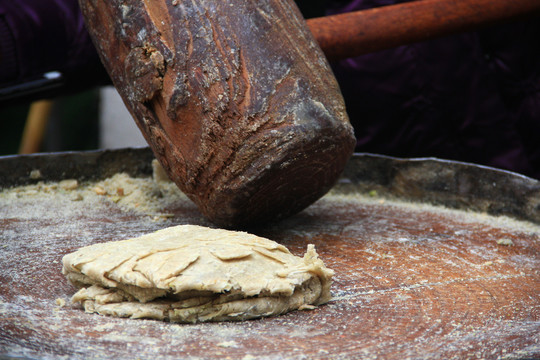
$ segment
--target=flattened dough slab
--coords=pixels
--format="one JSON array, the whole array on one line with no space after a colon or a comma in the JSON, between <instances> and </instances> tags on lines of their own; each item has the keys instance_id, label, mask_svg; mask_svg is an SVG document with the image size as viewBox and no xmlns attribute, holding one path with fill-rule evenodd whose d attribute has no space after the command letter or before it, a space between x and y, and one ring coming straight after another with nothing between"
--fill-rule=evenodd
<instances>
[{"instance_id":1,"label":"flattened dough slab","mask_svg":"<svg viewBox=\"0 0 540 360\"><path fill-rule=\"evenodd\" d=\"M88 246L63 257L63 273L71 283L81 289L72 298L72 302L80 302L88 312L120 317L147 318L169 321L190 323L208 321L243 320L281 314L297 309L323 304L330 300L330 287L333 271L327 268L317 254L313 245L308 245L308 249L303 258L291 254L287 248L273 241L243 232L237 232L192 225L182 225L164 229L137 238Z\"/></svg>"}]
</instances>

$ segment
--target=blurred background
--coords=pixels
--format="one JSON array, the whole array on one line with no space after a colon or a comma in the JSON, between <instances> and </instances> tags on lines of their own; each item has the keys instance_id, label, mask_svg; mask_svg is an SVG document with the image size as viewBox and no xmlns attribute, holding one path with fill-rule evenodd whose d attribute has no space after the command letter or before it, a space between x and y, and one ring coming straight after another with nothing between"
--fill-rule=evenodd
<instances>
[{"instance_id":1,"label":"blurred background","mask_svg":"<svg viewBox=\"0 0 540 360\"><path fill-rule=\"evenodd\" d=\"M72 151L78 151L127 147L147 146L144 139L113 86L104 86L85 91L79 92L73 95L57 97L32 103L23 102L12 105L0 106L0 155L8 155L20 153ZM36 136L25 133L25 125L29 127L32 120L32 114L30 110L33 105L37 112L37 116L45 127L41 130L34 131ZM27 135L27 140L32 142L26 150L22 149L25 135Z\"/></svg>"}]
</instances>

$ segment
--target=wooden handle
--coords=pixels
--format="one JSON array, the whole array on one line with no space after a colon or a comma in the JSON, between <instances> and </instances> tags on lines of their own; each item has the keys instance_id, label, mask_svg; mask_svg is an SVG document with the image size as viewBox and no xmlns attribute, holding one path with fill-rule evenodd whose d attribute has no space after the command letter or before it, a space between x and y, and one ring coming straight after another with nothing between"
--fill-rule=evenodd
<instances>
[{"instance_id":1,"label":"wooden handle","mask_svg":"<svg viewBox=\"0 0 540 360\"><path fill-rule=\"evenodd\" d=\"M352 57L393 47L475 29L484 26L526 15L538 14L540 7L540 0L422 0L331 16L311 19L307 20L308 26L329 60L337 60Z\"/></svg>"}]
</instances>

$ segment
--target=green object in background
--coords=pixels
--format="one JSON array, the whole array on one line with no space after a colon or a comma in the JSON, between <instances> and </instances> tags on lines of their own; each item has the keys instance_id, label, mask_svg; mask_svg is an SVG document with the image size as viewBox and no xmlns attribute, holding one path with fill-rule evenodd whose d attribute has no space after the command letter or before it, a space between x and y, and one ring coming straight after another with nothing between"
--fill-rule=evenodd
<instances>
[{"instance_id":1,"label":"green object in background","mask_svg":"<svg viewBox=\"0 0 540 360\"><path fill-rule=\"evenodd\" d=\"M0 108L0 155L9 155L17 153L29 108L29 104L19 104L7 107Z\"/></svg>"},{"instance_id":2,"label":"green object in background","mask_svg":"<svg viewBox=\"0 0 540 360\"><path fill-rule=\"evenodd\" d=\"M76 151L98 149L99 140L99 93L98 89L84 92L66 97L62 97L55 100L55 105L52 112L51 119L44 141L44 151L50 152L71 150Z\"/></svg>"},{"instance_id":3,"label":"green object in background","mask_svg":"<svg viewBox=\"0 0 540 360\"><path fill-rule=\"evenodd\" d=\"M87 91L68 96L59 97L54 99L54 107L49 121L40 152L75 151L98 149L99 125L98 109L99 101L99 92L97 88ZM22 103L0 108L0 155L12 155L18 152L19 147L30 104Z\"/></svg>"}]
</instances>

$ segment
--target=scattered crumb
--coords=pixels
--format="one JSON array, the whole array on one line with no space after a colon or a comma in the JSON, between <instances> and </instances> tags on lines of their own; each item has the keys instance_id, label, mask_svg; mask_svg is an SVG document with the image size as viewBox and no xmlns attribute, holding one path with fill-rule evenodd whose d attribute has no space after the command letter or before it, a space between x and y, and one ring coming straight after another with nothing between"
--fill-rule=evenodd
<instances>
[{"instance_id":1,"label":"scattered crumb","mask_svg":"<svg viewBox=\"0 0 540 360\"><path fill-rule=\"evenodd\" d=\"M217 344L217 346L227 348L231 348L238 347L238 344L234 341L224 341L226 342L221 342Z\"/></svg>"},{"instance_id":2,"label":"scattered crumb","mask_svg":"<svg viewBox=\"0 0 540 360\"><path fill-rule=\"evenodd\" d=\"M35 169L37 170L32 170L29 175L30 179L35 180L42 178L42 175L40 171L40 170Z\"/></svg>"},{"instance_id":3,"label":"scattered crumb","mask_svg":"<svg viewBox=\"0 0 540 360\"><path fill-rule=\"evenodd\" d=\"M93 188L94 192L98 195L105 195L107 194L106 190L99 186L97 186Z\"/></svg>"},{"instance_id":4,"label":"scattered crumb","mask_svg":"<svg viewBox=\"0 0 540 360\"><path fill-rule=\"evenodd\" d=\"M164 180L156 181L155 178L134 178L124 173L120 173L97 183L95 186L103 189L107 198L117 204L120 208L146 214L155 218L155 221L169 219L175 215L168 213L161 213L166 208L171 204L177 203L181 199L186 200L187 198L177 187L173 182ZM160 177L154 174L154 177Z\"/></svg>"},{"instance_id":5,"label":"scattered crumb","mask_svg":"<svg viewBox=\"0 0 540 360\"><path fill-rule=\"evenodd\" d=\"M154 216L152 220L155 221L163 221L172 218L174 218L174 214L169 214L163 213L165 214L158 214Z\"/></svg>"},{"instance_id":6,"label":"scattered crumb","mask_svg":"<svg viewBox=\"0 0 540 360\"><path fill-rule=\"evenodd\" d=\"M81 201L83 200L83 196L79 193L77 193L73 194L70 198L70 200L75 201Z\"/></svg>"},{"instance_id":7,"label":"scattered crumb","mask_svg":"<svg viewBox=\"0 0 540 360\"><path fill-rule=\"evenodd\" d=\"M153 180L157 182L168 182L170 181L165 171L157 159L154 159L152 162L153 176Z\"/></svg>"},{"instance_id":8,"label":"scattered crumb","mask_svg":"<svg viewBox=\"0 0 540 360\"><path fill-rule=\"evenodd\" d=\"M498 245L509 246L515 245L511 239L507 238L501 238L496 241Z\"/></svg>"},{"instance_id":9,"label":"scattered crumb","mask_svg":"<svg viewBox=\"0 0 540 360\"><path fill-rule=\"evenodd\" d=\"M56 305L60 307L60 308L65 306L66 304L65 300L61 298L57 298L55 301Z\"/></svg>"},{"instance_id":10,"label":"scattered crumb","mask_svg":"<svg viewBox=\"0 0 540 360\"><path fill-rule=\"evenodd\" d=\"M59 187L64 190L68 191L69 190L75 190L78 186L79 185L77 180L75 179L66 179L68 180L63 180L59 182Z\"/></svg>"}]
</instances>

